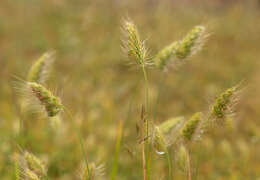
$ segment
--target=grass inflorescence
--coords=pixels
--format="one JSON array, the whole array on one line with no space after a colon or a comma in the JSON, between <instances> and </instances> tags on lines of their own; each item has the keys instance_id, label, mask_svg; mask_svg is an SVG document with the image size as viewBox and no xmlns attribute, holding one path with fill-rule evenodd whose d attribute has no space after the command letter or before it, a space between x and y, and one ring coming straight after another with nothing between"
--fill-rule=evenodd
<instances>
[{"instance_id":1,"label":"grass inflorescence","mask_svg":"<svg viewBox=\"0 0 260 180\"><path fill-rule=\"evenodd\" d=\"M45 108L46 112L47 112L48 116L52 117L57 115L57 114L63 110L63 106L60 99L52 94L52 92L47 89L42 85L34 82L27 82L28 86L31 90L34 95Z\"/></svg>"},{"instance_id":2,"label":"grass inflorescence","mask_svg":"<svg viewBox=\"0 0 260 180\"><path fill-rule=\"evenodd\" d=\"M53 61L54 57L54 52L46 52L48 53L44 53L32 66L29 72L27 77L27 81L31 82L44 83L46 80L48 76L51 69L51 65Z\"/></svg>"},{"instance_id":3,"label":"grass inflorescence","mask_svg":"<svg viewBox=\"0 0 260 180\"><path fill-rule=\"evenodd\" d=\"M204 26L195 26L182 40L174 42L167 46L157 53L157 54L154 58L155 65L160 69L163 70L167 69L170 63L175 64L175 65L181 63L185 62L185 58L186 59L194 54L200 50L204 44L207 36L206 29Z\"/></svg>"}]
</instances>

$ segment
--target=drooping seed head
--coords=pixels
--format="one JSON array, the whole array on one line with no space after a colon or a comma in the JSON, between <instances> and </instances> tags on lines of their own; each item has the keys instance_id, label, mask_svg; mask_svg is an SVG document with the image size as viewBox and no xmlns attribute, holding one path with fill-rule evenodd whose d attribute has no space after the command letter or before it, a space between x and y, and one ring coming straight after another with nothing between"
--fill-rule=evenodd
<instances>
[{"instance_id":1,"label":"drooping seed head","mask_svg":"<svg viewBox=\"0 0 260 180\"><path fill-rule=\"evenodd\" d=\"M175 42L172 43L164 48L155 56L154 61L157 67L161 69L162 70L166 69L168 65L171 61L174 63L183 63L182 59L183 60L192 55L202 48L203 45L207 36L205 32L205 27L203 26L195 26L182 40Z\"/></svg>"},{"instance_id":2,"label":"drooping seed head","mask_svg":"<svg viewBox=\"0 0 260 180\"><path fill-rule=\"evenodd\" d=\"M144 44L144 41L141 41L138 31L136 27L133 22L129 21L125 21L123 27L126 38L125 38L123 46L125 50L126 50L129 57L137 64L142 66L146 64L147 55L147 51Z\"/></svg>"},{"instance_id":3,"label":"drooping seed head","mask_svg":"<svg viewBox=\"0 0 260 180\"><path fill-rule=\"evenodd\" d=\"M205 27L203 26L196 26L186 35L182 41L180 41L176 44L175 51L175 56L179 59L184 59L191 55L192 55L199 49L200 49L204 42L205 37L204 32L205 34Z\"/></svg>"},{"instance_id":4,"label":"drooping seed head","mask_svg":"<svg viewBox=\"0 0 260 180\"><path fill-rule=\"evenodd\" d=\"M216 119L223 119L228 113L232 112L232 107L234 104L235 99L234 98L237 94L239 86L235 86L233 87L228 89L224 92L218 97L217 98L211 110L210 117Z\"/></svg>"},{"instance_id":5,"label":"drooping seed head","mask_svg":"<svg viewBox=\"0 0 260 180\"><path fill-rule=\"evenodd\" d=\"M45 166L41 161L41 160L32 154L28 152L25 152L24 154L24 158L26 162L29 169L34 172L41 176L47 175L46 174L46 170Z\"/></svg>"},{"instance_id":6,"label":"drooping seed head","mask_svg":"<svg viewBox=\"0 0 260 180\"><path fill-rule=\"evenodd\" d=\"M52 65L54 53L52 52L46 52L48 53L44 53L32 66L29 72L27 77L27 81L31 82L44 83L48 76L49 72L51 68L51 63Z\"/></svg>"},{"instance_id":7,"label":"drooping seed head","mask_svg":"<svg viewBox=\"0 0 260 180\"><path fill-rule=\"evenodd\" d=\"M182 117L174 117L176 118L171 118L160 124L159 127L160 131L164 134L167 134L171 132L171 130L172 130L184 120L184 118Z\"/></svg>"},{"instance_id":8,"label":"drooping seed head","mask_svg":"<svg viewBox=\"0 0 260 180\"><path fill-rule=\"evenodd\" d=\"M63 105L61 104L61 100L57 97L52 94L51 91L50 91L43 86L37 83L33 82L29 82L27 83L29 88L37 99L38 99L45 108L46 111L49 117L52 117L56 115L62 110L63 110Z\"/></svg>"},{"instance_id":9,"label":"drooping seed head","mask_svg":"<svg viewBox=\"0 0 260 180\"><path fill-rule=\"evenodd\" d=\"M187 141L191 141L194 136L195 133L198 128L201 121L201 119L202 113L200 112L196 113L184 124L184 125L181 131L181 134L183 138Z\"/></svg>"},{"instance_id":10,"label":"drooping seed head","mask_svg":"<svg viewBox=\"0 0 260 180\"><path fill-rule=\"evenodd\" d=\"M153 127L153 131L152 142L155 148L158 153L159 154L166 150L167 147L173 145L171 144L175 144L178 139L179 133L181 128L182 128L184 121L184 117L174 117L176 118L171 118L160 124L161 125L155 126Z\"/></svg>"},{"instance_id":11,"label":"drooping seed head","mask_svg":"<svg viewBox=\"0 0 260 180\"><path fill-rule=\"evenodd\" d=\"M167 46L160 51L159 52L155 57L154 59L156 66L162 70L166 68L166 67L169 63L169 62L173 57L174 55L177 42L173 42L173 43Z\"/></svg>"}]
</instances>

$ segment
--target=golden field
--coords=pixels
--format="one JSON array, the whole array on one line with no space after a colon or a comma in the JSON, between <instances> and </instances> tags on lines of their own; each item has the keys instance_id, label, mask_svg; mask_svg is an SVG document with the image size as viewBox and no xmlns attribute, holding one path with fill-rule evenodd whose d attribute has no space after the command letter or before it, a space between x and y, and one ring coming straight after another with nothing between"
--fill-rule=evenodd
<instances>
[{"instance_id":1,"label":"golden field","mask_svg":"<svg viewBox=\"0 0 260 180\"><path fill-rule=\"evenodd\" d=\"M181 66L170 68L165 73L155 68L146 68L149 82L149 109L147 117L153 124L158 125L170 118L182 116L187 119L196 112L208 112L216 97L227 89L241 82L243 87L234 114L223 124L217 124L189 146L191 164L192 180L260 180L260 110L260 73L259 69L260 47L260 8L255 0L228 3L216 1L186 1L182 3L170 1L137 1L101 0L93 1L77 0L73 1L65 0L1 0L0 5L0 160L0 179L7 180L15 178L14 154L29 151L41 159L46 166L49 179L58 180L70 180L79 179L80 165L84 159L74 127L75 125L82 136L89 163L104 164L104 175L99 179L143 180L143 170L139 126L142 106L145 102L145 84L142 72L138 67L129 64L128 58L122 48L122 21L130 17L137 27L148 50L148 56L152 58L161 49L172 42L180 39L196 25L205 25L209 35L203 49L189 59ZM59 115L60 122L41 113L30 113L23 110L21 93L14 88L25 79L32 65L44 52L55 50L55 60L46 86L61 98L63 104L71 111L73 118L68 118L64 112ZM167 179L167 164L164 157L151 149L150 179L154 180ZM173 179L188 179L185 168L181 167L178 149L174 146L170 149ZM116 155L116 145L121 132L122 136L116 178L113 177ZM24 126L21 136L19 125L21 121Z\"/></svg>"}]
</instances>

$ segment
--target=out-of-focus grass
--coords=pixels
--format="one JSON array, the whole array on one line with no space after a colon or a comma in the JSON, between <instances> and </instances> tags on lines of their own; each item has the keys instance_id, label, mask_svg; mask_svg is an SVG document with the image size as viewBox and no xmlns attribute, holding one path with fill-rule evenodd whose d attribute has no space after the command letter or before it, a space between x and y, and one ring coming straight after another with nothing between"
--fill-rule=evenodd
<instances>
[{"instance_id":1,"label":"out-of-focus grass","mask_svg":"<svg viewBox=\"0 0 260 180\"><path fill-rule=\"evenodd\" d=\"M129 119L125 122L122 149L119 159L118 179L142 179L142 168L139 153L132 158L127 147L134 151L140 147L136 143L137 135L134 127L139 118L141 105L144 101L142 74L127 66L122 52L120 39L121 35L120 25L123 17L130 16L138 24L141 36L148 39L147 45L153 53L157 51L174 40L178 40L195 25L200 24L208 25L211 35L208 42L203 51L194 57L186 65L162 75L156 71L149 70L151 105L155 123L161 122L168 118L183 115L188 117L195 112L206 110L214 96L241 80L245 80L247 85L239 105L234 127L218 128L203 140L192 147L192 163L195 179L256 179L260 177L260 165L259 146L260 134L259 111L260 103L258 99L259 93L259 62L260 53L259 49L260 37L259 11L252 1L225 6L212 3L198 2L190 4L176 4L166 1L99 1L87 2L83 0L71 1L60 0L54 1L49 0L43 1L23 1L1 0L0 5L0 123L0 179L13 179L12 154L17 148L14 138L20 117L17 111L17 103L19 98L13 89L13 75L25 78L28 71L33 61L46 51L52 49L57 50L57 60L48 85L62 93L63 102L75 115L76 123L81 126L81 131L84 137L90 161L106 163L107 178L112 171L118 123L122 120ZM48 173L52 179L75 179L82 157L75 135L68 119L63 118L64 132L57 136L50 128L47 119L33 116L25 119L26 127L26 134L25 149L44 157L48 163ZM158 156L152 163L152 179L158 179L165 176L167 168L162 157ZM176 179L184 179L185 175L175 164L173 174ZM133 101L130 116L128 118L129 101Z\"/></svg>"}]
</instances>

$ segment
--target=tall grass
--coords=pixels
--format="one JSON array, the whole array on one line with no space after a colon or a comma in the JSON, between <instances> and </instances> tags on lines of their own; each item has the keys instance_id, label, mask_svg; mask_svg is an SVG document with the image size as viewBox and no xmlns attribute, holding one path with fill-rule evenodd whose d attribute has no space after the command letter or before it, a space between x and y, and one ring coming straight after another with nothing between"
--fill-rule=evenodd
<instances>
[{"instance_id":1,"label":"tall grass","mask_svg":"<svg viewBox=\"0 0 260 180\"><path fill-rule=\"evenodd\" d=\"M139 67L143 77L145 98L141 109L141 150L140 154L142 161L143 180L148 180L152 179L154 175L152 169L156 162L152 160L157 156L165 156L166 162L168 168L167 179L171 180L175 177L174 159L171 152L175 152L180 157L177 157L186 172L187 179L192 180L194 175L192 168L192 144L196 143L211 128L217 125L225 123L232 113L238 97L240 85L232 87L223 92L212 104L207 112L200 112L193 114L190 118L180 117L170 118L162 123L152 122L150 107L152 102L150 98L150 88L148 78L147 68L151 66L151 71L157 68L162 73L166 73L166 69L174 68L186 62L202 48L208 35L205 26L196 26L182 39L172 43L153 55L148 55L146 46L144 41L142 41L136 26L132 21L126 20L123 25L124 33L123 47L126 51L131 63ZM75 123L75 119L70 110L63 105L61 99L45 87L46 72L50 67L46 65L50 57L50 54L44 54L31 68L24 86L29 94L28 99L32 104L37 103L37 108L44 110L48 118L54 117L64 112L68 115L72 125L78 136L85 163L84 169L80 176L81 179L88 180L103 178L103 168L98 166L94 163L89 163L85 148L84 141L79 129ZM31 153L25 152L26 153L15 154L15 158L14 162L16 179L49 179L47 169L40 159ZM119 126L118 130L114 161L111 177L112 180L115 180L120 169L119 159L121 154L122 148L125 121L121 120Z\"/></svg>"}]
</instances>

